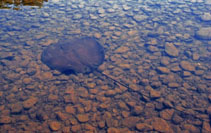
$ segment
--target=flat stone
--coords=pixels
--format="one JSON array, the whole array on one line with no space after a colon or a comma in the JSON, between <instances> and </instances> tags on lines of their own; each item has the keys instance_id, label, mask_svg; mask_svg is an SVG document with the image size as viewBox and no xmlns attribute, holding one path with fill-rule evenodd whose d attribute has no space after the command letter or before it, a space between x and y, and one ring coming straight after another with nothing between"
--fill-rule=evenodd
<instances>
[{"instance_id":1,"label":"flat stone","mask_svg":"<svg viewBox=\"0 0 211 133\"><path fill-rule=\"evenodd\" d=\"M0 116L0 124L7 124L11 123L12 119L11 117L7 116Z\"/></svg>"},{"instance_id":2,"label":"flat stone","mask_svg":"<svg viewBox=\"0 0 211 133\"><path fill-rule=\"evenodd\" d=\"M23 107L27 109L28 109L32 107L37 103L38 99L39 98L33 97L32 97L28 99L23 102Z\"/></svg>"},{"instance_id":3,"label":"flat stone","mask_svg":"<svg viewBox=\"0 0 211 133\"><path fill-rule=\"evenodd\" d=\"M144 15L136 15L133 17L135 21L136 20L138 22L140 22L148 18L148 16Z\"/></svg>"},{"instance_id":4,"label":"flat stone","mask_svg":"<svg viewBox=\"0 0 211 133\"><path fill-rule=\"evenodd\" d=\"M88 114L78 114L77 117L78 121L81 122L85 122L89 121L89 117Z\"/></svg>"},{"instance_id":5,"label":"flat stone","mask_svg":"<svg viewBox=\"0 0 211 133\"><path fill-rule=\"evenodd\" d=\"M153 127L152 126L145 123L138 123L137 125L136 123L136 128L140 131L144 132L148 131L152 131L153 129Z\"/></svg>"},{"instance_id":6,"label":"flat stone","mask_svg":"<svg viewBox=\"0 0 211 133\"><path fill-rule=\"evenodd\" d=\"M118 48L114 51L118 53L123 53L129 51L129 48L125 46L122 46Z\"/></svg>"},{"instance_id":7,"label":"flat stone","mask_svg":"<svg viewBox=\"0 0 211 133\"><path fill-rule=\"evenodd\" d=\"M186 131L187 130L192 133L199 133L200 132L199 128L195 127L194 125L188 124L184 124L183 127Z\"/></svg>"},{"instance_id":8,"label":"flat stone","mask_svg":"<svg viewBox=\"0 0 211 133\"><path fill-rule=\"evenodd\" d=\"M65 110L66 112L71 114L75 114L75 112L76 112L74 107L70 105L67 105L65 108Z\"/></svg>"},{"instance_id":9,"label":"flat stone","mask_svg":"<svg viewBox=\"0 0 211 133\"><path fill-rule=\"evenodd\" d=\"M211 40L211 27L202 27L204 28L200 28L196 33L196 37L200 39L207 40Z\"/></svg>"},{"instance_id":10,"label":"flat stone","mask_svg":"<svg viewBox=\"0 0 211 133\"><path fill-rule=\"evenodd\" d=\"M156 131L161 132L169 133L173 133L173 130L172 129L167 122L163 119L156 117L157 118L153 118L152 121L152 126Z\"/></svg>"},{"instance_id":11,"label":"flat stone","mask_svg":"<svg viewBox=\"0 0 211 133\"><path fill-rule=\"evenodd\" d=\"M194 71L195 70L195 66L191 63L187 61L181 61L180 64L181 68L188 71Z\"/></svg>"},{"instance_id":12,"label":"flat stone","mask_svg":"<svg viewBox=\"0 0 211 133\"><path fill-rule=\"evenodd\" d=\"M176 88L180 86L178 83L174 82L170 82L169 84L168 82L168 87L172 88Z\"/></svg>"},{"instance_id":13,"label":"flat stone","mask_svg":"<svg viewBox=\"0 0 211 133\"><path fill-rule=\"evenodd\" d=\"M173 116L174 110L172 109L166 109L160 112L161 119L162 118L166 120L171 120L172 116Z\"/></svg>"},{"instance_id":14,"label":"flat stone","mask_svg":"<svg viewBox=\"0 0 211 133\"><path fill-rule=\"evenodd\" d=\"M170 72L170 70L168 68L164 67L157 67L157 70L162 73L166 74Z\"/></svg>"},{"instance_id":15,"label":"flat stone","mask_svg":"<svg viewBox=\"0 0 211 133\"><path fill-rule=\"evenodd\" d=\"M120 130L116 128L110 127L109 129L108 127L107 133L121 133L121 131Z\"/></svg>"},{"instance_id":16,"label":"flat stone","mask_svg":"<svg viewBox=\"0 0 211 133\"><path fill-rule=\"evenodd\" d=\"M49 126L52 131L58 131L61 127L61 123L57 121L53 121L49 123Z\"/></svg>"},{"instance_id":17,"label":"flat stone","mask_svg":"<svg viewBox=\"0 0 211 133\"><path fill-rule=\"evenodd\" d=\"M170 56L177 57L179 54L179 50L171 43L166 43L165 46L165 52Z\"/></svg>"},{"instance_id":18,"label":"flat stone","mask_svg":"<svg viewBox=\"0 0 211 133\"><path fill-rule=\"evenodd\" d=\"M211 13L205 13L201 16L201 20L204 21L211 21Z\"/></svg>"},{"instance_id":19,"label":"flat stone","mask_svg":"<svg viewBox=\"0 0 211 133\"><path fill-rule=\"evenodd\" d=\"M128 117L124 119L123 118L122 125L129 128L135 127L137 123L140 119L139 117L134 117L130 116L132 117Z\"/></svg>"},{"instance_id":20,"label":"flat stone","mask_svg":"<svg viewBox=\"0 0 211 133\"><path fill-rule=\"evenodd\" d=\"M24 78L23 81L24 84L28 84L31 83L32 79L30 78Z\"/></svg>"},{"instance_id":21,"label":"flat stone","mask_svg":"<svg viewBox=\"0 0 211 133\"><path fill-rule=\"evenodd\" d=\"M150 89L150 98L154 99L155 98L159 98L161 96L160 92L152 89L151 91Z\"/></svg>"},{"instance_id":22,"label":"flat stone","mask_svg":"<svg viewBox=\"0 0 211 133\"><path fill-rule=\"evenodd\" d=\"M21 112L23 108L22 104L18 103L14 104L12 104L10 108L12 113L20 113Z\"/></svg>"},{"instance_id":23,"label":"flat stone","mask_svg":"<svg viewBox=\"0 0 211 133\"><path fill-rule=\"evenodd\" d=\"M77 19L75 20L80 19L82 18L82 15L80 14L75 14L73 18L73 19Z\"/></svg>"}]
</instances>

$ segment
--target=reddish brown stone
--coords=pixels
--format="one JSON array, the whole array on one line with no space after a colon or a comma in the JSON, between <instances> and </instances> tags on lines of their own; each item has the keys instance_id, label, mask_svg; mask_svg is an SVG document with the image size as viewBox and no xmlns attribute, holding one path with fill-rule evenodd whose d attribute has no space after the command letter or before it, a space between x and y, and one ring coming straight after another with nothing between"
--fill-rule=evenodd
<instances>
[{"instance_id":1,"label":"reddish brown stone","mask_svg":"<svg viewBox=\"0 0 211 133\"><path fill-rule=\"evenodd\" d=\"M56 131L60 129L61 127L61 123L60 123L57 121L53 121L49 123L49 126L52 131Z\"/></svg>"},{"instance_id":2,"label":"reddish brown stone","mask_svg":"<svg viewBox=\"0 0 211 133\"><path fill-rule=\"evenodd\" d=\"M136 123L136 128L140 131L145 132L154 130L153 129L153 127L152 126L145 123L138 123L137 125Z\"/></svg>"},{"instance_id":3,"label":"reddish brown stone","mask_svg":"<svg viewBox=\"0 0 211 133\"><path fill-rule=\"evenodd\" d=\"M79 114L76 116L79 122L85 122L89 121L89 115L87 114Z\"/></svg>"},{"instance_id":4,"label":"reddish brown stone","mask_svg":"<svg viewBox=\"0 0 211 133\"><path fill-rule=\"evenodd\" d=\"M32 107L37 103L38 99L39 98L33 97L32 97L28 99L23 102L23 107L27 109L28 109Z\"/></svg>"},{"instance_id":5,"label":"reddish brown stone","mask_svg":"<svg viewBox=\"0 0 211 133\"><path fill-rule=\"evenodd\" d=\"M169 125L164 119L158 118L153 118L151 123L153 128L157 131L160 132L173 133L173 131L171 127Z\"/></svg>"},{"instance_id":6,"label":"reddish brown stone","mask_svg":"<svg viewBox=\"0 0 211 133\"><path fill-rule=\"evenodd\" d=\"M191 63L187 61L181 61L180 64L181 68L188 71L195 71L195 66Z\"/></svg>"}]
</instances>

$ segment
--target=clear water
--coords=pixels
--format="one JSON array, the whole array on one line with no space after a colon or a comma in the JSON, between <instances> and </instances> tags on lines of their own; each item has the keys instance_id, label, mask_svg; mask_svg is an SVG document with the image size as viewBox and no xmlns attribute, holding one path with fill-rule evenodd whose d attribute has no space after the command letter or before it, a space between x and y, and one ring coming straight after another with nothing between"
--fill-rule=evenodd
<instances>
[{"instance_id":1,"label":"clear water","mask_svg":"<svg viewBox=\"0 0 211 133\"><path fill-rule=\"evenodd\" d=\"M7 132L92 132L108 133L129 132L207 132L211 131L211 63L211 0L114 0L51 0L47 1L39 0L35 1L25 0L20 1L6 0L0 0L0 110L0 132ZM104 46L106 59L99 68L103 73L128 86L127 88L94 71L89 74L66 75L47 67L40 59L41 52L48 46L66 38L76 38L85 36L94 37Z\"/></svg>"}]
</instances>

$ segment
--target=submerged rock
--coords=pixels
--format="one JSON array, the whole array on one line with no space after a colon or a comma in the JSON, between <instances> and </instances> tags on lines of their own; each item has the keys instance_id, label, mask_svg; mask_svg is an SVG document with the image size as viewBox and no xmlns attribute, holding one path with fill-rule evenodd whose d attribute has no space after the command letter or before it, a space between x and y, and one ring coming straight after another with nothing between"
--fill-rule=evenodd
<instances>
[{"instance_id":1,"label":"submerged rock","mask_svg":"<svg viewBox=\"0 0 211 133\"><path fill-rule=\"evenodd\" d=\"M200 28L196 33L196 37L200 39L209 40L211 40L211 27L202 27L204 28Z\"/></svg>"},{"instance_id":2,"label":"submerged rock","mask_svg":"<svg viewBox=\"0 0 211 133\"><path fill-rule=\"evenodd\" d=\"M165 48L165 52L170 56L177 57L179 54L179 50L171 43L166 43Z\"/></svg>"}]
</instances>

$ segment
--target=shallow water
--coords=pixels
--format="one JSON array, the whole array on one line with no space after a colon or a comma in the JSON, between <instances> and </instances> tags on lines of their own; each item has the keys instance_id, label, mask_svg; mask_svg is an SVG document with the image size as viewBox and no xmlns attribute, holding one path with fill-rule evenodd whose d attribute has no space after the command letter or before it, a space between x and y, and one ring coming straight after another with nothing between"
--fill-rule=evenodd
<instances>
[{"instance_id":1,"label":"shallow water","mask_svg":"<svg viewBox=\"0 0 211 133\"><path fill-rule=\"evenodd\" d=\"M211 131L211 45L211 0L115 0L104 0L100 1L94 0L51 0L47 1L39 0L34 3L19 1L19 5L9 0L1 0L0 5L0 109L0 132L53 132L102 132L114 133L122 132L207 132ZM105 61L98 69L107 75L129 87L124 86L94 71L89 74L80 74L65 75L56 70L52 70L42 63L40 57L43 50L48 46L66 38L70 39L84 36L95 37L105 49Z\"/></svg>"}]
</instances>

